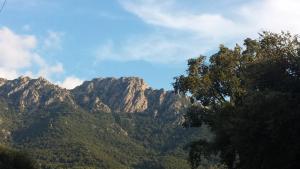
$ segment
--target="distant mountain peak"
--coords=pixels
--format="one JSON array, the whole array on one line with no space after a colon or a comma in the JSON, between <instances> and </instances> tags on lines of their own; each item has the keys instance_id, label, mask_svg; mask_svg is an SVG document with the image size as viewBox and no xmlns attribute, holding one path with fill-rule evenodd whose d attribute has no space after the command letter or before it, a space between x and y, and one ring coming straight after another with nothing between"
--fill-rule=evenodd
<instances>
[{"instance_id":1,"label":"distant mountain peak","mask_svg":"<svg viewBox=\"0 0 300 169\"><path fill-rule=\"evenodd\" d=\"M27 81L31 80L31 78L27 76L21 76L17 78L18 80L23 81Z\"/></svg>"},{"instance_id":2,"label":"distant mountain peak","mask_svg":"<svg viewBox=\"0 0 300 169\"><path fill-rule=\"evenodd\" d=\"M32 109L40 107L47 107L52 104L64 102L75 106L79 106L92 112L113 112L128 113L145 112L159 114L159 112L176 111L181 105L177 98L176 94L170 91L158 90L152 89L142 78L136 77L124 77L116 78L112 77L104 78L95 78L90 81L86 81L81 85L72 90L68 90L60 87L50 82L42 77L35 79L26 76L22 76L13 80L0 79L0 97L4 98L9 103L15 106L18 110Z\"/></svg>"},{"instance_id":3,"label":"distant mountain peak","mask_svg":"<svg viewBox=\"0 0 300 169\"><path fill-rule=\"evenodd\" d=\"M128 84L129 85L137 85L137 87L140 87L145 90L145 89L150 88L148 84L144 81L144 79L137 77L133 77L133 76L131 77L123 77L117 78L113 77L101 78L102 77L98 78L95 78L90 81L86 81L83 83L88 83L92 82L99 83L123 83L124 85Z\"/></svg>"},{"instance_id":4,"label":"distant mountain peak","mask_svg":"<svg viewBox=\"0 0 300 169\"><path fill-rule=\"evenodd\" d=\"M56 102L68 102L72 104L76 104L75 103L70 92L70 91L63 89L58 86L51 83L44 78L40 77L36 79L32 79L26 76L22 76L13 80L9 80L3 81L2 85L0 85L0 97L6 100L9 104L13 105L18 109L22 111L29 108L31 109L36 108L40 106L44 107Z\"/></svg>"},{"instance_id":5,"label":"distant mountain peak","mask_svg":"<svg viewBox=\"0 0 300 169\"><path fill-rule=\"evenodd\" d=\"M170 110L174 107L172 103L176 102L176 96L173 92L169 91L164 91L163 89L157 90L153 89L142 79L138 77L124 77L118 78L110 77L108 78L96 78L90 81L86 81L81 85L72 90L72 92L78 104L85 107L89 107L89 109L97 110L94 104L90 104L96 102L104 107L106 111L110 111L127 113L144 112L158 112L169 109ZM108 106L111 109L107 109ZM101 109L98 110L101 111Z\"/></svg>"},{"instance_id":6,"label":"distant mountain peak","mask_svg":"<svg viewBox=\"0 0 300 169\"><path fill-rule=\"evenodd\" d=\"M0 87L4 84L6 83L7 79L1 78L0 79Z\"/></svg>"},{"instance_id":7,"label":"distant mountain peak","mask_svg":"<svg viewBox=\"0 0 300 169\"><path fill-rule=\"evenodd\" d=\"M134 77L126 77L116 78L111 77L107 78L96 78L90 81L85 81L82 85L75 88L72 92L74 93L76 100L78 100L79 104L83 105L87 105L89 101L95 102L96 98L98 103L101 101L105 105L106 105L116 112L140 112L144 111L147 107L147 100L145 99L144 92L149 87L142 78Z\"/></svg>"}]
</instances>

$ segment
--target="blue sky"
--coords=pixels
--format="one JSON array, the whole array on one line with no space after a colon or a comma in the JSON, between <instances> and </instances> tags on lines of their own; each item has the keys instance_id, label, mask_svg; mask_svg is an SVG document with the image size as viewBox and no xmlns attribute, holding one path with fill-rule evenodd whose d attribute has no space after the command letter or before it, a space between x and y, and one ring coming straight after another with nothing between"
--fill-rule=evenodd
<instances>
[{"instance_id":1,"label":"blue sky","mask_svg":"<svg viewBox=\"0 0 300 169\"><path fill-rule=\"evenodd\" d=\"M145 79L151 87L171 89L172 78L185 72L187 59L201 55L209 55L217 50L220 43L233 47L247 37L257 38L257 33L263 30L278 32L282 30L298 34L300 30L300 2L296 0L193 0L186 1L176 0L61 0L7 0L7 4L0 15L0 77L12 79L22 75L27 75L33 77L43 76L53 82L67 88L72 88L85 80L89 80L96 77L119 76L138 76Z\"/></svg>"}]
</instances>

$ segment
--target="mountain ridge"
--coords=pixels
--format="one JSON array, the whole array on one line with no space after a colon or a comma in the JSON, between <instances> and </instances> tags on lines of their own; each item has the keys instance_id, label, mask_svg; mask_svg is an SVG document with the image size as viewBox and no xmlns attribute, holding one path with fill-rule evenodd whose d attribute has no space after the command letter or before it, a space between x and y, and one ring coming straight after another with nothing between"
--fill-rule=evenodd
<instances>
[{"instance_id":1,"label":"mountain ridge","mask_svg":"<svg viewBox=\"0 0 300 169\"><path fill-rule=\"evenodd\" d=\"M85 82L81 85L71 90L65 89L56 85L41 77L36 79L23 76L12 80L0 79L0 144L8 145L29 152L44 169L61 169L65 168L78 169L95 168L114 169L152 169L153 165L158 167L163 165L173 169L187 169L188 165L186 159L187 155L183 148L194 136L198 138L199 132L192 130L186 131L181 125L183 118L183 108L189 104L188 98L179 95L171 91L152 89L143 79L135 77L111 78L96 78ZM147 165L151 162L151 167Z\"/></svg>"},{"instance_id":2,"label":"mountain ridge","mask_svg":"<svg viewBox=\"0 0 300 169\"><path fill-rule=\"evenodd\" d=\"M48 81L42 77L35 79L25 76L20 76L19 78L11 80L0 78L0 97L6 100L9 104L14 106L18 110L23 111L26 109L35 109L41 107L47 107L52 104L61 103L66 103L78 107L78 106L93 112L108 112L106 113L114 112L131 113L144 112L151 113L155 116L165 111L172 112L170 111L178 112L180 108L184 106L181 98L180 101L180 96L171 91L166 91L163 89L152 89L142 78L136 77L124 77L116 78L112 77L104 78L95 78L89 81L85 81L80 85L70 90L61 87Z\"/></svg>"}]
</instances>

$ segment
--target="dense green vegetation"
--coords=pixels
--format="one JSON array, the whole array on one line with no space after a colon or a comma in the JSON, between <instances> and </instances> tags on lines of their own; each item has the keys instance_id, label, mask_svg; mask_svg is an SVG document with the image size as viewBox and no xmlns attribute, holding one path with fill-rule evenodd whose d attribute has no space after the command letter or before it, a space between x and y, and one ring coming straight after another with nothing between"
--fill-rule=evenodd
<instances>
[{"instance_id":1,"label":"dense green vegetation","mask_svg":"<svg viewBox=\"0 0 300 169\"><path fill-rule=\"evenodd\" d=\"M38 168L36 163L30 158L28 154L14 150L1 146L0 149L0 168L3 169L36 169Z\"/></svg>"},{"instance_id":2,"label":"dense green vegetation","mask_svg":"<svg viewBox=\"0 0 300 169\"><path fill-rule=\"evenodd\" d=\"M162 169L188 169L189 165L187 161L187 152L182 148L191 141L199 139L201 134L201 129L185 129L176 121L177 117L167 120L160 118L155 118L151 115L144 113L129 114L119 113L92 113L78 107L66 104L59 104L36 110L32 110L21 113L15 110L2 100L0 113L1 122L0 127L12 133L6 139L2 138L2 143L27 152L35 159L41 168L58 169L66 168L83 169L100 169L128 169L132 168L137 169L157 168Z\"/></svg>"},{"instance_id":3,"label":"dense green vegetation","mask_svg":"<svg viewBox=\"0 0 300 169\"><path fill-rule=\"evenodd\" d=\"M300 44L298 36L293 36L288 33L278 34L263 32L258 40L246 39L243 47L237 45L234 49L230 49L222 45L217 53L211 56L207 64L206 58L202 56L198 58L189 60L188 65L187 75L177 77L174 86L176 90L192 95L193 104L186 114L185 127L198 127L204 124L208 125L216 137L210 140L202 139L191 144L189 157L193 168L196 169L205 158L210 159L214 156L220 157L220 162L225 164L231 169L291 169L300 168L300 122Z\"/></svg>"}]
</instances>

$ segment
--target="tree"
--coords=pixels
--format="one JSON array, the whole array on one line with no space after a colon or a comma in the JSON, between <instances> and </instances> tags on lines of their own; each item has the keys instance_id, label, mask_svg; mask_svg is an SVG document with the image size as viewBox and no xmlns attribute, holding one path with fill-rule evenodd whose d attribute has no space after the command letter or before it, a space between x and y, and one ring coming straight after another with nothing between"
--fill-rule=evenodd
<instances>
[{"instance_id":1,"label":"tree","mask_svg":"<svg viewBox=\"0 0 300 169\"><path fill-rule=\"evenodd\" d=\"M192 168L195 169L200 165L203 158L209 158L210 154L219 155L222 161L231 169L251 169L255 168L264 169L283 169L300 168L300 122L300 44L298 36L283 32L279 34L267 32L263 32L258 40L254 40L249 38L244 41L244 48L238 45L234 49L230 49L222 45L217 53L211 56L207 64L206 59L203 55L198 58L189 60L187 74L176 77L173 86L176 91L191 95L191 100L193 104L188 110L185 116L184 127L199 127L204 124L208 125L215 136L214 141L202 140L191 143L189 156Z\"/></svg>"},{"instance_id":2,"label":"tree","mask_svg":"<svg viewBox=\"0 0 300 169\"><path fill-rule=\"evenodd\" d=\"M0 146L0 168L3 169L36 169L38 168L35 163L27 154L13 150Z\"/></svg>"}]
</instances>

